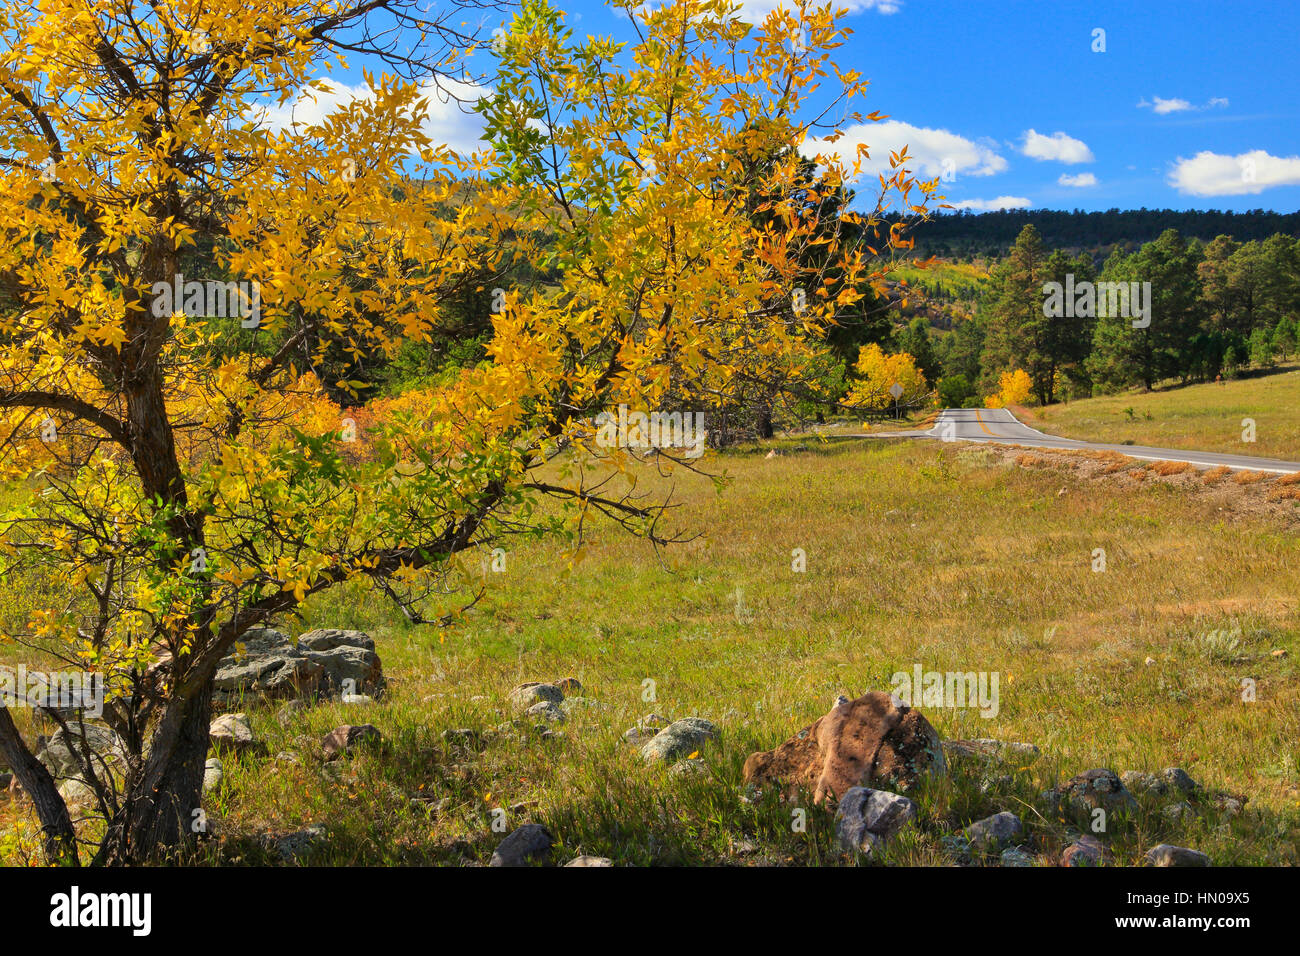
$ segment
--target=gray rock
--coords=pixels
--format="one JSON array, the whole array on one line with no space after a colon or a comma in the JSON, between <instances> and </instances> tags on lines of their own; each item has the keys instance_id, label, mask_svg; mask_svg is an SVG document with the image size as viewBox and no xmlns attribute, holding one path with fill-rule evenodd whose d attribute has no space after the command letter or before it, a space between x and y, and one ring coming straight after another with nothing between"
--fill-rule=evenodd
<instances>
[{"instance_id":1,"label":"gray rock","mask_svg":"<svg viewBox=\"0 0 1300 956\"><path fill-rule=\"evenodd\" d=\"M1170 767L1162 770L1159 775L1161 781L1173 790L1185 794L1191 794L1199 789L1199 785L1183 770L1177 767Z\"/></svg>"},{"instance_id":2,"label":"gray rock","mask_svg":"<svg viewBox=\"0 0 1300 956\"><path fill-rule=\"evenodd\" d=\"M590 855L580 855L564 865L567 867L612 867L613 863L609 858Z\"/></svg>"},{"instance_id":3,"label":"gray rock","mask_svg":"<svg viewBox=\"0 0 1300 956\"><path fill-rule=\"evenodd\" d=\"M693 760L687 759L680 760L673 764L670 769L671 773L682 776L696 775L706 772L707 766L704 760L698 758Z\"/></svg>"},{"instance_id":4,"label":"gray rock","mask_svg":"<svg viewBox=\"0 0 1300 956\"><path fill-rule=\"evenodd\" d=\"M1009 790L1014 784L1014 778L1008 774L982 777L979 782L979 793L986 795L1002 791Z\"/></svg>"},{"instance_id":5,"label":"gray rock","mask_svg":"<svg viewBox=\"0 0 1300 956\"><path fill-rule=\"evenodd\" d=\"M211 758L206 761L202 786L202 792L205 796L219 787L223 777L223 765L219 758Z\"/></svg>"},{"instance_id":6,"label":"gray rock","mask_svg":"<svg viewBox=\"0 0 1300 956\"><path fill-rule=\"evenodd\" d=\"M293 863L308 855L326 842L328 835L326 827L322 824L316 824L286 835L274 841L274 848L286 863Z\"/></svg>"},{"instance_id":7,"label":"gray rock","mask_svg":"<svg viewBox=\"0 0 1300 956\"><path fill-rule=\"evenodd\" d=\"M566 719L566 713L560 705L550 701L539 701L525 710L525 716L531 719L551 723L563 723Z\"/></svg>"},{"instance_id":8,"label":"gray rock","mask_svg":"<svg viewBox=\"0 0 1300 956\"><path fill-rule=\"evenodd\" d=\"M529 823L522 825L504 838L492 855L489 865L493 867L518 867L547 862L554 840L549 831L542 825Z\"/></svg>"},{"instance_id":9,"label":"gray rock","mask_svg":"<svg viewBox=\"0 0 1300 956\"><path fill-rule=\"evenodd\" d=\"M1164 817L1172 822L1178 822L1189 821L1195 818L1196 814L1196 810L1191 804L1186 801L1179 801L1179 802L1166 806L1160 811Z\"/></svg>"},{"instance_id":10,"label":"gray rock","mask_svg":"<svg viewBox=\"0 0 1300 956\"><path fill-rule=\"evenodd\" d=\"M1085 771L1045 795L1050 803L1080 814L1090 814L1093 809L1102 808L1108 813L1131 812L1137 808L1137 801L1112 770L1102 768Z\"/></svg>"},{"instance_id":11,"label":"gray rock","mask_svg":"<svg viewBox=\"0 0 1300 956\"><path fill-rule=\"evenodd\" d=\"M1004 811L970 824L965 830L965 834L972 848L987 852L993 852L1019 840L1023 832L1023 827L1020 818L1012 813Z\"/></svg>"},{"instance_id":12,"label":"gray rock","mask_svg":"<svg viewBox=\"0 0 1300 956\"><path fill-rule=\"evenodd\" d=\"M851 787L839 802L835 818L836 835L840 847L847 852L859 852L869 856L904 827L916 819L917 811L915 803L907 798L891 792L863 787Z\"/></svg>"},{"instance_id":13,"label":"gray rock","mask_svg":"<svg viewBox=\"0 0 1300 956\"><path fill-rule=\"evenodd\" d=\"M1125 771L1120 778L1121 783L1133 793L1149 793L1156 796L1162 796L1173 793L1189 795L1200 789L1198 784L1184 771L1176 766L1164 769L1157 774L1134 771Z\"/></svg>"},{"instance_id":14,"label":"gray rock","mask_svg":"<svg viewBox=\"0 0 1300 956\"><path fill-rule=\"evenodd\" d=\"M1034 867L1036 858L1030 853L1018 847L1012 847L1003 851L999 860L1001 867Z\"/></svg>"},{"instance_id":15,"label":"gray rock","mask_svg":"<svg viewBox=\"0 0 1300 956\"><path fill-rule=\"evenodd\" d=\"M1223 794L1215 799L1214 804L1217 808L1230 817L1238 815L1243 810L1243 801L1230 795Z\"/></svg>"},{"instance_id":16,"label":"gray rock","mask_svg":"<svg viewBox=\"0 0 1300 956\"><path fill-rule=\"evenodd\" d=\"M966 740L944 740L941 745L948 765L958 768L972 764L983 766L998 764L1015 769L1027 767L1040 757L1039 748L1033 744L1021 742L1009 742L988 738L978 738Z\"/></svg>"},{"instance_id":17,"label":"gray rock","mask_svg":"<svg viewBox=\"0 0 1300 956\"><path fill-rule=\"evenodd\" d=\"M247 631L241 641L246 652L241 656L233 650L220 661L214 680L214 701L223 703L245 697L292 698L303 696L325 696L343 693L377 695L386 687L381 663L371 638L359 631L317 630L309 632L297 643L292 642L281 632L269 628Z\"/></svg>"},{"instance_id":18,"label":"gray rock","mask_svg":"<svg viewBox=\"0 0 1300 956\"><path fill-rule=\"evenodd\" d=\"M516 687L509 693L509 700L513 708L518 712L526 712L529 708L538 703L545 702L560 704L564 698L564 693L560 688L552 684L533 682L529 682Z\"/></svg>"},{"instance_id":19,"label":"gray rock","mask_svg":"<svg viewBox=\"0 0 1300 956\"><path fill-rule=\"evenodd\" d=\"M703 746L706 742L719 739L718 729L709 721L695 717L688 717L674 722L663 729L640 749L641 757L648 761L670 761L687 755Z\"/></svg>"},{"instance_id":20,"label":"gray rock","mask_svg":"<svg viewBox=\"0 0 1300 956\"><path fill-rule=\"evenodd\" d=\"M300 635L297 642L299 649L321 652L329 651L342 647L352 647L371 651L375 651L375 641L364 632L353 630L325 629L316 629Z\"/></svg>"},{"instance_id":21,"label":"gray rock","mask_svg":"<svg viewBox=\"0 0 1300 956\"><path fill-rule=\"evenodd\" d=\"M343 725L330 732L322 741L322 748L327 759L352 752L354 748L366 744L377 744L383 739L380 731L371 724L362 725Z\"/></svg>"},{"instance_id":22,"label":"gray rock","mask_svg":"<svg viewBox=\"0 0 1300 956\"><path fill-rule=\"evenodd\" d=\"M1159 793L1161 784L1155 774L1139 771L1129 770L1123 772L1120 776L1121 783L1132 793L1141 794L1152 792Z\"/></svg>"},{"instance_id":23,"label":"gray rock","mask_svg":"<svg viewBox=\"0 0 1300 956\"><path fill-rule=\"evenodd\" d=\"M1146 854L1144 858L1146 865L1157 867L1210 867L1210 860L1207 855L1195 850L1168 844L1160 844L1151 848Z\"/></svg>"},{"instance_id":24,"label":"gray rock","mask_svg":"<svg viewBox=\"0 0 1300 956\"><path fill-rule=\"evenodd\" d=\"M69 725L69 732L60 729L39 748L36 756L56 781L74 780L85 784L81 761L88 751L91 769L96 777L102 778L113 771L124 769L126 760L125 747L116 733L108 727L96 724L84 724L84 733L75 725Z\"/></svg>"},{"instance_id":25,"label":"gray rock","mask_svg":"<svg viewBox=\"0 0 1300 956\"><path fill-rule=\"evenodd\" d=\"M667 718L655 713L650 713L641 718L636 726L624 732L623 739L631 744L642 745L653 738L671 723Z\"/></svg>"},{"instance_id":26,"label":"gray rock","mask_svg":"<svg viewBox=\"0 0 1300 956\"><path fill-rule=\"evenodd\" d=\"M209 732L211 749L217 751L229 749L238 752L255 748L258 742L246 713L223 714L211 722Z\"/></svg>"},{"instance_id":27,"label":"gray rock","mask_svg":"<svg viewBox=\"0 0 1300 956\"><path fill-rule=\"evenodd\" d=\"M277 629L271 628L252 628L245 632L240 640L249 655L272 652L287 647L292 647L293 642L287 635Z\"/></svg>"},{"instance_id":28,"label":"gray rock","mask_svg":"<svg viewBox=\"0 0 1300 956\"><path fill-rule=\"evenodd\" d=\"M1087 834L1079 837L1063 850L1060 866L1073 867L1099 866L1113 861L1113 855L1107 846L1099 839L1093 835Z\"/></svg>"}]
</instances>

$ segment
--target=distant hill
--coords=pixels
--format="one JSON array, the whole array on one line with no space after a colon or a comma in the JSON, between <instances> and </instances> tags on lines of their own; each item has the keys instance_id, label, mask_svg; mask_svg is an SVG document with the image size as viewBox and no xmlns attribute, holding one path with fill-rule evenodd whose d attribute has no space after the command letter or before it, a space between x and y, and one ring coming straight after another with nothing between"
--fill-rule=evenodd
<instances>
[{"instance_id":1,"label":"distant hill","mask_svg":"<svg viewBox=\"0 0 1300 956\"><path fill-rule=\"evenodd\" d=\"M977 213L967 211L937 214L931 221L920 224L912 233L918 253L955 258L1003 256L1026 224L1034 224L1047 247L1107 254L1114 245L1137 245L1156 239L1163 230L1174 228L1183 236L1208 241L1224 233L1239 241L1262 240L1278 232L1300 237L1300 212L1278 213L1259 209L1246 212L1157 210L1143 208L1136 210L1113 209L1101 212L1046 210L1011 210Z\"/></svg>"}]
</instances>

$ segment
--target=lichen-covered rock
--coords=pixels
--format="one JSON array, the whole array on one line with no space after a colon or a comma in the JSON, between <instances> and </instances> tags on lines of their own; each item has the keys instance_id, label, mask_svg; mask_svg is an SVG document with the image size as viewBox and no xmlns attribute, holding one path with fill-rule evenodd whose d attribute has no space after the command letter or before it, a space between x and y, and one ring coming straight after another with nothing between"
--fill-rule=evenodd
<instances>
[{"instance_id":1,"label":"lichen-covered rock","mask_svg":"<svg viewBox=\"0 0 1300 956\"><path fill-rule=\"evenodd\" d=\"M546 723L563 723L566 719L566 713L562 706L551 701L539 701L525 710L525 716L532 719Z\"/></svg>"},{"instance_id":2,"label":"lichen-covered rock","mask_svg":"<svg viewBox=\"0 0 1300 956\"><path fill-rule=\"evenodd\" d=\"M334 629L315 629L300 635L297 642L299 649L320 652L330 651L342 647L351 647L371 651L375 651L375 641L363 631Z\"/></svg>"},{"instance_id":3,"label":"lichen-covered rock","mask_svg":"<svg viewBox=\"0 0 1300 956\"><path fill-rule=\"evenodd\" d=\"M1050 809L1056 812L1070 812L1076 814L1090 814L1094 810L1101 808L1108 813L1131 812L1137 808L1137 801L1112 770L1102 768L1084 771L1044 795Z\"/></svg>"},{"instance_id":4,"label":"lichen-covered rock","mask_svg":"<svg viewBox=\"0 0 1300 956\"><path fill-rule=\"evenodd\" d=\"M719 733L715 725L704 719L696 717L688 717L673 722L658 733L640 749L641 756L648 761L672 761L690 754L709 742L718 739Z\"/></svg>"},{"instance_id":5,"label":"lichen-covered rock","mask_svg":"<svg viewBox=\"0 0 1300 956\"><path fill-rule=\"evenodd\" d=\"M1150 793L1155 796L1163 796L1172 794L1191 795L1201 788L1183 769L1176 767L1168 767L1156 774L1134 771L1126 771L1120 776L1121 783L1134 794Z\"/></svg>"},{"instance_id":6,"label":"lichen-covered rock","mask_svg":"<svg viewBox=\"0 0 1300 956\"><path fill-rule=\"evenodd\" d=\"M1019 840L1023 831L1023 826L1018 816L1012 813L1004 811L974 822L967 826L965 835L972 849L985 852L995 852Z\"/></svg>"},{"instance_id":7,"label":"lichen-covered rock","mask_svg":"<svg viewBox=\"0 0 1300 956\"><path fill-rule=\"evenodd\" d=\"M493 853L489 865L493 867L518 867L547 862L554 840L548 829L541 825L529 823L521 826L505 837Z\"/></svg>"},{"instance_id":8,"label":"lichen-covered rock","mask_svg":"<svg viewBox=\"0 0 1300 956\"><path fill-rule=\"evenodd\" d=\"M243 654L236 647L220 661L214 680L214 701L221 704L244 697L277 699L337 695L379 695L385 687L382 665L371 638L360 631L323 629L307 632L295 643L278 630L263 628L248 631L241 640Z\"/></svg>"},{"instance_id":9,"label":"lichen-covered rock","mask_svg":"<svg viewBox=\"0 0 1300 956\"><path fill-rule=\"evenodd\" d=\"M917 807L910 799L891 792L862 787L853 787L848 790L838 802L835 819L836 836L840 847L847 852L871 855L904 827L916 819Z\"/></svg>"},{"instance_id":10,"label":"lichen-covered rock","mask_svg":"<svg viewBox=\"0 0 1300 956\"><path fill-rule=\"evenodd\" d=\"M517 686L509 693L509 701L516 712L523 713L537 703L549 702L559 705L564 699L564 693L560 688L552 684L536 682L529 682Z\"/></svg>"},{"instance_id":11,"label":"lichen-covered rock","mask_svg":"<svg viewBox=\"0 0 1300 956\"><path fill-rule=\"evenodd\" d=\"M926 774L946 774L946 764L939 735L920 712L883 692L870 692L852 701L841 697L829 712L773 750L749 755L743 768L746 783L783 783L790 791L801 785L812 791L816 803L843 795L854 787L865 786L893 789L910 789Z\"/></svg>"},{"instance_id":12,"label":"lichen-covered rock","mask_svg":"<svg viewBox=\"0 0 1300 956\"><path fill-rule=\"evenodd\" d=\"M1187 848L1169 844L1160 844L1151 848L1145 855L1144 861L1147 865L1157 867L1210 867L1210 858L1202 852Z\"/></svg>"}]
</instances>

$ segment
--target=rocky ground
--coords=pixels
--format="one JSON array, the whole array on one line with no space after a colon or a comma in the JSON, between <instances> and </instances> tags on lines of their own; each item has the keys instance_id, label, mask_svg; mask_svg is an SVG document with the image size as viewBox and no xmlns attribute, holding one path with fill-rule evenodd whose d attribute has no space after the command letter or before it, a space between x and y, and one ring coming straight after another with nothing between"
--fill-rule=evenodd
<instances>
[{"instance_id":1,"label":"rocky ground","mask_svg":"<svg viewBox=\"0 0 1300 956\"><path fill-rule=\"evenodd\" d=\"M1102 866L1116 863L1107 834L1138 813L1155 811L1172 824L1240 814L1246 797L1204 789L1177 766L1155 773L1097 768L1086 770L1039 794L1035 802L965 820L936 818L913 798L928 787L957 785L980 793L988 804L1006 803L1016 778L1041 757L1032 743L987 739L943 740L921 711L888 694L871 691L853 700L841 695L824 715L768 751L752 753L744 763L739 800L750 805L773 799L785 804L795 830L809 825L808 815L824 815L833 827L835 849L848 860L889 863L891 847L900 842L932 842L945 862L961 866ZM373 640L359 631L315 630L294 641L270 629L252 633L220 667L215 700L265 710L273 707L281 723L327 699L364 707L383 695L387 684ZM514 716L490 729L448 728L440 734L448 754L470 759L503 739L545 741L564 738L575 714L598 719L606 708L572 678L520 683L505 697ZM672 775L709 777L710 751L726 730L701 717L669 718L650 712L620 736L648 764L663 764ZM551 827L534 821L507 825L505 811L490 816L496 844L488 866L613 866L611 858L583 853L563 858ZM243 710L219 714L210 727L212 753L204 777L205 799L223 787L223 758L248 756L275 764L299 764L304 750L271 754ZM306 750L328 776L340 777L340 766L363 752L382 752L387 744L384 728L362 723L338 725ZM68 802L92 814L94 801L72 749L82 750L82 737L59 732L41 743L39 758L57 779ZM259 840L269 857L286 863L307 862L330 838L330 822L326 820L288 833L264 833ZM119 739L108 723L87 723L84 742L100 773L120 773L124 757ZM1149 866L1209 866L1212 859L1191 846L1154 843L1140 861ZM772 862L752 840L736 848L736 855L758 863ZM420 794L408 799L436 813L449 802ZM18 800L22 795L7 773L0 779ZM528 804L509 808L516 817L528 814Z\"/></svg>"}]
</instances>

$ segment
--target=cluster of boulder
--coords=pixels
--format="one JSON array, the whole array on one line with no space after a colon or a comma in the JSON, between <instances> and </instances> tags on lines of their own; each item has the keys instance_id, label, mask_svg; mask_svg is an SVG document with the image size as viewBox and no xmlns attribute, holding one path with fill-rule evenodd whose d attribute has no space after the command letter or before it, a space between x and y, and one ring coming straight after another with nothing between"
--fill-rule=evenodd
<instances>
[{"instance_id":1,"label":"cluster of boulder","mask_svg":"<svg viewBox=\"0 0 1300 956\"><path fill-rule=\"evenodd\" d=\"M214 703L224 706L245 699L272 699L344 696L353 698L378 697L385 690L386 682L373 639L359 630L319 629L306 632L295 641L271 627L247 631L239 647L220 660L214 680Z\"/></svg>"},{"instance_id":2,"label":"cluster of boulder","mask_svg":"<svg viewBox=\"0 0 1300 956\"><path fill-rule=\"evenodd\" d=\"M744 800L755 801L768 787L790 800L801 790L811 794L814 805L833 808L836 839L842 851L875 860L901 831L919 825L919 806L907 795L927 779L957 774L976 776L982 792L993 793L1040 757L1034 744L986 739L944 740L920 712L887 693L871 692L854 699L837 697L830 710L774 749L751 754L744 764ZM1240 811L1244 798L1206 792L1178 767L1154 773L1090 769L1039 795L1044 817L1075 824L1078 832L1054 861L1031 851L1025 825L1015 813L1002 811L944 833L940 843L960 864L995 858L1004 866L1030 866L1049 861L1064 866L1106 865L1115 859L1103 840L1087 831L1097 815L1130 814L1139 809L1140 799L1164 801L1163 814L1175 821L1209 804L1230 814ZM286 707L308 706L308 701L327 695L362 704L383 693L386 683L373 640L360 631L314 630L293 641L276 629L250 631L239 649L222 660L216 676L214 702L291 698ZM515 718L484 734L466 727L444 731L443 740L453 747L479 749L492 735L530 733L547 740L577 711L601 709L601 703L583 695L580 681L571 678L519 684L507 696ZM647 763L669 765L674 773L699 772L706 766L700 750L720 739L719 727L695 715L674 720L651 712L622 734ZM91 752L99 772L120 772L126 759L121 741L109 727L87 724L84 737L60 731L42 742L37 755L70 803L94 801L75 753ZM218 715L209 728L213 755L204 769L204 794L221 786L224 755L264 751L245 712ZM494 851L490 866L521 866L550 862L555 839L544 825L527 822L508 834ZM384 740L373 724L348 725L331 730L320 742L320 759L327 763ZM1161 843L1148 850L1144 861L1151 866L1208 866L1209 858L1196 850ZM316 825L271 842L284 860L295 861L326 837L325 827ZM610 866L608 858L580 854L566 866Z\"/></svg>"},{"instance_id":3,"label":"cluster of boulder","mask_svg":"<svg viewBox=\"0 0 1300 956\"><path fill-rule=\"evenodd\" d=\"M213 703L219 706L232 702L284 699L305 707L310 700L331 696L348 703L366 703L385 692L386 682L373 639L360 630L318 629L303 634L295 641L273 628L248 630L239 645L220 661L214 680ZM37 740L36 757L52 775L68 805L93 806L96 798L78 757L89 753L96 778L122 774L126 765L126 751L120 736L104 722L85 722L84 731L76 725ZM262 753L265 748L255 735L246 712L221 713L209 724L210 749L214 755L206 761L203 784L205 796L218 788L223 777L222 755L247 752ZM321 742L322 756L327 760L381 736L372 725L339 727ZM5 773L0 784L8 788L13 782L12 775Z\"/></svg>"},{"instance_id":4,"label":"cluster of boulder","mask_svg":"<svg viewBox=\"0 0 1300 956\"><path fill-rule=\"evenodd\" d=\"M853 700L838 698L829 712L773 750L751 754L744 764L744 778L753 799L767 786L776 786L787 799L801 788L812 793L814 803L835 805L835 828L840 849L872 859L898 833L918 820L917 805L905 795L927 777L941 777L951 772L977 774L982 792L993 790L1039 758L1038 748L1031 744L988 739L942 740L922 714L889 694L873 692ZM1173 797L1179 801L1164 809L1169 818L1196 811L1188 799L1208 800L1220 809L1240 810L1241 799L1224 794L1208 795L1180 768L1169 768L1156 775L1131 771L1121 776L1108 769L1087 770L1041 795L1041 802L1050 817L1079 820L1085 829L1100 809L1106 814L1135 812L1140 804L1129 788L1157 797ZM1005 811L974 821L943 838L943 844L961 863L996 855L1004 866L1034 866L1037 857L1026 849L1025 825L1015 813ZM1063 866L1100 865L1114 861L1111 851L1098 837L1084 832L1067 845L1057 861ZM1161 843L1146 853L1145 863L1155 866L1209 866L1209 858L1195 850Z\"/></svg>"}]
</instances>

